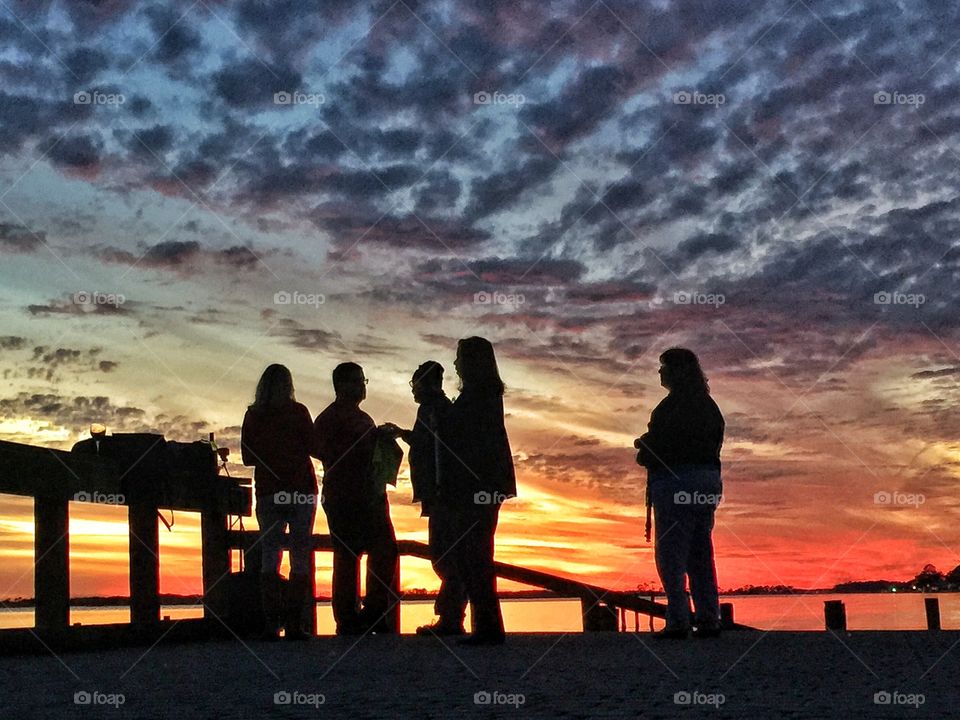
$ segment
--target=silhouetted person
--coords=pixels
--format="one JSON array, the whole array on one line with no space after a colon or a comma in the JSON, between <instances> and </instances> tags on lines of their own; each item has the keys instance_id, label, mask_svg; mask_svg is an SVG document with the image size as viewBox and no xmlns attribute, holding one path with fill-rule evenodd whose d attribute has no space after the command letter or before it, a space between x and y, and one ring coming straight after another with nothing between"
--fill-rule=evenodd
<instances>
[{"instance_id":1,"label":"silhouetted person","mask_svg":"<svg viewBox=\"0 0 960 720\"><path fill-rule=\"evenodd\" d=\"M461 391L441 427L440 498L452 510L454 546L458 568L470 599L474 633L460 643L474 645L501 644L505 638L494 567L494 540L501 502L516 495L516 481L511 451L504 423L503 399L504 385L500 378L492 344L487 340L476 336L459 340L455 365L460 381Z\"/></svg>"},{"instance_id":2,"label":"silhouetted person","mask_svg":"<svg viewBox=\"0 0 960 720\"><path fill-rule=\"evenodd\" d=\"M428 361L417 367L410 384L415 401L419 406L413 430L397 430L400 437L410 445L409 462L414 502L421 502L421 515L428 518L429 543L433 568L442 582L434 606L438 621L417 628L417 634L461 635L465 633L463 624L467 600L466 591L458 571L454 549L458 538L451 507L439 496L438 464L441 446L438 437L438 432L451 408L451 402L443 391L443 366L434 361Z\"/></svg>"},{"instance_id":3,"label":"silhouetted person","mask_svg":"<svg viewBox=\"0 0 960 720\"><path fill-rule=\"evenodd\" d=\"M333 546L332 606L338 634L361 634L367 631L391 632L387 616L397 599L391 590L398 563L398 551L385 488L374 486L372 471L372 462L379 431L371 417L358 407L366 397L366 380L362 368L354 362L339 364L333 371L333 382L336 398L316 419L314 424L318 454L324 468L322 503L327 519ZM367 552L366 597L361 611L358 585L360 556Z\"/></svg>"},{"instance_id":4,"label":"silhouetted person","mask_svg":"<svg viewBox=\"0 0 960 720\"><path fill-rule=\"evenodd\" d=\"M313 427L308 409L296 401L291 373L284 365L272 364L263 373L257 386L254 403L248 407L242 426L241 449L243 465L254 466L254 484L256 499L256 513L261 535L260 543L262 556L260 584L265 624L263 639L277 640L281 626L286 625L285 638L293 640L309 637L303 629L306 611L313 612L313 552L312 533L317 504L317 481L311 457L314 439ZM280 623L280 568L282 552L281 536L285 526L289 526L291 571L287 586L284 623Z\"/></svg>"},{"instance_id":5,"label":"silhouetted person","mask_svg":"<svg viewBox=\"0 0 960 720\"><path fill-rule=\"evenodd\" d=\"M720 454L725 424L720 410L709 394L709 387L696 355L686 348L671 348L660 356L660 379L668 394L652 412L647 432L634 443L639 450L637 461L648 469L648 492L651 496L655 519L655 552L657 567L667 598L666 626L657 636L661 638L686 638L691 628L686 586L688 576L695 609L694 636L714 637L720 634L719 600L712 537L715 512L721 498Z\"/></svg>"}]
</instances>

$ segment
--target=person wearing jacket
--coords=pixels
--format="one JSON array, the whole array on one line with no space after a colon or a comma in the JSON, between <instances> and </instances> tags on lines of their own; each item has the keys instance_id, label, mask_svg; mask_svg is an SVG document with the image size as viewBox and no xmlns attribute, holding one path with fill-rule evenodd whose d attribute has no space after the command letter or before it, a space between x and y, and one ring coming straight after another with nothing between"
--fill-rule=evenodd
<instances>
[{"instance_id":1,"label":"person wearing jacket","mask_svg":"<svg viewBox=\"0 0 960 720\"><path fill-rule=\"evenodd\" d=\"M414 502L421 502L421 515L428 518L428 539L434 570L442 582L433 607L438 618L435 622L417 628L417 634L456 635L466 634L463 626L467 600L466 591L458 571L454 549L458 539L452 519L452 511L438 494L439 480L437 469L441 447L438 434L452 405L443 390L443 365L434 361L427 361L417 368L410 383L415 401L419 406L413 430L396 429L398 434L410 447L409 462Z\"/></svg>"},{"instance_id":2,"label":"person wearing jacket","mask_svg":"<svg viewBox=\"0 0 960 720\"><path fill-rule=\"evenodd\" d=\"M720 634L719 599L712 536L716 509L721 500L722 489L720 456L725 426L721 411L710 395L708 383L696 355L686 348L671 348L660 355L660 379L668 394L652 412L647 432L635 442L638 451L637 462L648 469L648 494L651 499L655 518L655 553L657 568L667 599L666 625L657 637L667 639L687 638L691 628L686 586L688 576L695 610L693 633L696 637L714 637Z\"/></svg>"},{"instance_id":3,"label":"person wearing jacket","mask_svg":"<svg viewBox=\"0 0 960 720\"><path fill-rule=\"evenodd\" d=\"M459 642L470 645L491 645L504 643L505 634L498 595L494 563L495 535L501 503L517 494L514 465L504 422L503 396L504 386L499 374L492 344L484 338L471 337L459 340L455 364L461 390L440 428L441 454L439 493L442 503L451 508L457 565L470 601L474 627L472 635Z\"/></svg>"},{"instance_id":4,"label":"person wearing jacket","mask_svg":"<svg viewBox=\"0 0 960 720\"><path fill-rule=\"evenodd\" d=\"M393 590L399 555L385 487L374 482L372 467L375 447L381 434L392 440L390 432L377 428L372 418L358 407L366 397L366 379L360 365L348 361L335 367L332 377L336 399L316 417L314 426L317 454L324 468L323 489L321 503L327 518L333 549L332 607L338 635L359 635L367 632L386 633L394 632L387 617L398 600ZM358 583L360 557L367 552L366 595L361 611Z\"/></svg>"},{"instance_id":5,"label":"person wearing jacket","mask_svg":"<svg viewBox=\"0 0 960 720\"><path fill-rule=\"evenodd\" d=\"M304 630L308 610L312 613L314 595L312 534L317 502L317 480L311 457L313 450L313 427L308 409L296 401L292 378L289 370L283 365L271 364L263 373L257 385L254 403L247 408L241 431L242 464L254 467L254 483L257 519L260 529L262 558L260 584L264 623L263 640L277 640L281 628L285 626L285 639L302 640L310 636ZM282 554L281 537L285 526L290 528L290 577L287 586L284 618L281 623L280 567Z\"/></svg>"}]
</instances>

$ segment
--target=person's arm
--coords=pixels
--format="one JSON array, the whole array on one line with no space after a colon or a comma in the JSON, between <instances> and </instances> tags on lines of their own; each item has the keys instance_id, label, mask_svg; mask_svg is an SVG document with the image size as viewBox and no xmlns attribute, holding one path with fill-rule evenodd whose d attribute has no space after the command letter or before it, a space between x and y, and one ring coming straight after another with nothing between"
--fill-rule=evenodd
<instances>
[{"instance_id":1,"label":"person's arm","mask_svg":"<svg viewBox=\"0 0 960 720\"><path fill-rule=\"evenodd\" d=\"M253 446L255 442L254 437L254 422L248 409L244 417L241 430L241 452L242 464L245 466L256 466L256 453Z\"/></svg>"},{"instance_id":2,"label":"person's arm","mask_svg":"<svg viewBox=\"0 0 960 720\"><path fill-rule=\"evenodd\" d=\"M313 441L311 454L322 462L326 468L329 463L330 448L329 445L329 436L326 430L322 412L316 419L313 424L312 433Z\"/></svg>"},{"instance_id":3,"label":"person's arm","mask_svg":"<svg viewBox=\"0 0 960 720\"><path fill-rule=\"evenodd\" d=\"M660 458L663 452L661 437L663 433L662 411L663 401L652 411L648 426L648 431L635 440L635 446L638 450L637 463L649 469L657 467L661 464Z\"/></svg>"}]
</instances>

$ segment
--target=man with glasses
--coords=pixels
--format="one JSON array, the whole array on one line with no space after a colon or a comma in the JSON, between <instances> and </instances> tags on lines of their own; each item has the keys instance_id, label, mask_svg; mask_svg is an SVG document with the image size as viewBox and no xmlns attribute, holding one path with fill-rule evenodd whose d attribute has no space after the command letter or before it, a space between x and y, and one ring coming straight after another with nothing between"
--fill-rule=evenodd
<instances>
[{"instance_id":1,"label":"man with glasses","mask_svg":"<svg viewBox=\"0 0 960 720\"><path fill-rule=\"evenodd\" d=\"M389 633L394 631L389 618L397 599L392 589L398 563L398 551L387 498L383 488L376 487L372 472L374 449L381 433L370 416L358 407L366 397L367 380L360 365L348 361L335 367L332 377L336 398L315 420L317 455L324 468L321 503L327 518L333 549L332 607L338 635L358 635L366 632ZM359 573L360 555L367 552L366 595L361 608L359 592Z\"/></svg>"}]
</instances>

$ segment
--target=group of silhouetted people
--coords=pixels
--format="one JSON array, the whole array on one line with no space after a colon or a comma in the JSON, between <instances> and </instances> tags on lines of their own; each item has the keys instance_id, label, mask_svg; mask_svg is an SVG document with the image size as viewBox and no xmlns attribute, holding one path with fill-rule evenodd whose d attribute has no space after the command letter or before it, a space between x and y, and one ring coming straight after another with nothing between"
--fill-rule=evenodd
<instances>
[{"instance_id":1,"label":"group of silhouetted people","mask_svg":"<svg viewBox=\"0 0 960 720\"><path fill-rule=\"evenodd\" d=\"M452 402L443 391L443 366L435 361L425 362L414 371L410 384L418 412L410 430L388 422L378 426L359 406L366 397L367 380L360 364L342 363L333 370L334 401L312 421L306 406L296 402L291 374L285 366L273 364L264 371L242 424L242 463L255 467L254 484L262 554L260 583L265 639L305 639L309 613L313 613L312 532L318 499L326 515L333 548L332 607L337 634L393 633L392 612L399 599L395 585L399 556L386 490L399 438L407 444L413 497L427 519L433 568L442 582L435 604L436 621L417 629L418 635L465 636L464 619L468 601L472 609L473 633L459 642L474 645L497 645L505 641L494 563L494 538L502 502L517 495L515 472L504 421L503 388L492 344L482 337L460 339L454 364L461 393ZM720 633L719 603L712 540L715 511L721 499L720 455L725 421L713 398L696 354L684 348L673 348L660 355L660 380L669 393L651 413L648 432L636 440L637 462L648 469L647 500L656 520L655 557L667 600L666 624L658 638L715 637ZM282 532L289 527L290 575L285 592L281 592ZM367 554L366 595L361 599L358 586L360 557ZM320 459L324 470L323 492L320 496L311 456ZM686 589L688 578L695 611L690 612Z\"/></svg>"},{"instance_id":2,"label":"group of silhouetted people","mask_svg":"<svg viewBox=\"0 0 960 720\"><path fill-rule=\"evenodd\" d=\"M270 365L263 374L243 423L241 445L244 464L255 466L254 482L262 557L260 584L266 640L278 639L282 628L287 639L307 638L304 626L313 605L311 577L312 529L318 500L325 512L333 547L332 607L338 635L397 632L390 619L398 598L394 581L398 567L398 550L386 492L392 448L397 437L410 444L409 463L415 498L427 517L433 566L442 582L435 608L439 619L418 629L418 634L463 635L466 604L472 605L473 633L460 641L472 645L500 645L505 637L494 568L494 539L501 502L516 495L515 471L504 421L502 382L491 343L482 337L459 340L454 364L460 383L460 394L452 403L442 389L444 368L433 360L418 367L410 382L418 412L411 430L387 422L379 426L359 406L366 397L367 380L360 365L348 361L333 369L334 401L312 421L306 407L296 401L291 374L283 365ZM289 527L290 575L285 594L280 592L281 535ZM361 600L358 582L361 555L367 554L366 593ZM320 459L324 470L323 492L320 496L311 456Z\"/></svg>"}]
</instances>

